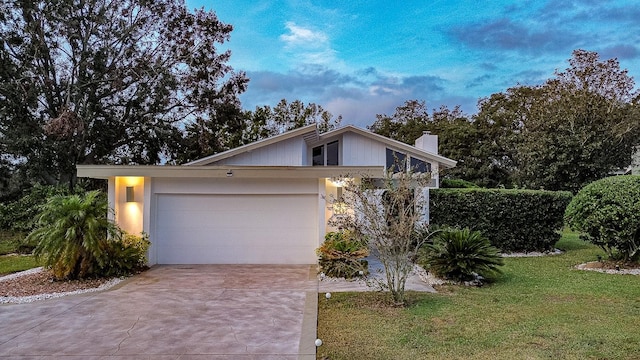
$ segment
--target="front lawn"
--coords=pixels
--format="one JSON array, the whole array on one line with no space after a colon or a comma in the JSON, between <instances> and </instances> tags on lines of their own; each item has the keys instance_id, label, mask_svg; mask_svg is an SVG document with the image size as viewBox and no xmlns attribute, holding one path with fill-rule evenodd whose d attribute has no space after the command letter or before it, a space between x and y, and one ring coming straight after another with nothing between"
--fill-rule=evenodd
<instances>
[{"instance_id":1,"label":"front lawn","mask_svg":"<svg viewBox=\"0 0 640 360\"><path fill-rule=\"evenodd\" d=\"M631 275L611 275L573 269L576 264L595 260L602 251L598 248L583 242L573 233L566 233L556 246L568 251L564 254L537 258L505 258L504 274L496 284L479 288L448 286L438 288L439 294L409 293L410 306L403 308L389 307L386 295L377 293L335 293L329 301L319 293L318 336L324 343L318 350L318 359L588 359L640 359L640 332L638 328L640 316L640 277Z\"/></svg>"},{"instance_id":2,"label":"front lawn","mask_svg":"<svg viewBox=\"0 0 640 360\"><path fill-rule=\"evenodd\" d=\"M0 276L33 268L40 266L32 255L2 255L0 258Z\"/></svg>"}]
</instances>

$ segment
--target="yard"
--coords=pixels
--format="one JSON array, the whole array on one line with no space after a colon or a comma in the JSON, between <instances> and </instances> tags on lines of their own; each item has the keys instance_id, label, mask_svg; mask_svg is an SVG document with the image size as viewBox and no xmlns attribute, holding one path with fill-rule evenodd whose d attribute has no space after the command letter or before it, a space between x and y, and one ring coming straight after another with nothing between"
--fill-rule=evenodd
<instances>
[{"instance_id":1,"label":"yard","mask_svg":"<svg viewBox=\"0 0 640 360\"><path fill-rule=\"evenodd\" d=\"M466 288L458 286L438 287L439 294L410 293L410 306L403 308L391 307L382 293L334 293L330 300L325 299L324 294L319 294L318 335L324 342L318 349L318 359L587 359L640 359L640 333L637 328L640 317L640 277L632 275L612 275L574 269L574 265L597 259L602 250L579 240L575 233L565 233L556 247L566 250L566 254L536 258L506 258L503 275L496 284L479 288Z\"/></svg>"}]
</instances>

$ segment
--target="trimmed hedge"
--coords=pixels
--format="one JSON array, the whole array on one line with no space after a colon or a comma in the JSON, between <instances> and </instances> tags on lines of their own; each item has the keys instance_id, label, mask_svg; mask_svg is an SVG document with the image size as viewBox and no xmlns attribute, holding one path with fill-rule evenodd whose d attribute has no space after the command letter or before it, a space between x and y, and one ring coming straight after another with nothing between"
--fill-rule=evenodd
<instances>
[{"instance_id":1,"label":"trimmed hedge","mask_svg":"<svg viewBox=\"0 0 640 360\"><path fill-rule=\"evenodd\" d=\"M563 220L564 212L572 197L571 192L557 192L537 190L493 189L471 188L473 189L430 189L430 223L434 225L468 228L479 231L490 240L491 244L504 252L520 252L543 251L551 250L560 237L559 231L563 228Z\"/></svg>"}]
</instances>

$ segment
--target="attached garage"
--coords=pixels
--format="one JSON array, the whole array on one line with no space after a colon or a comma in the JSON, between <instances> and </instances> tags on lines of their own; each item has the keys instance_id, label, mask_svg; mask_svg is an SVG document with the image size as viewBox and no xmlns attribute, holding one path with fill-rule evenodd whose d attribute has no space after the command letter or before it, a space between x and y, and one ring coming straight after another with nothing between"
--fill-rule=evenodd
<instances>
[{"instance_id":1,"label":"attached garage","mask_svg":"<svg viewBox=\"0 0 640 360\"><path fill-rule=\"evenodd\" d=\"M157 200L156 242L157 262L163 264L307 264L316 262L314 251L318 243L318 196L311 194L165 194L159 194Z\"/></svg>"},{"instance_id":2,"label":"attached garage","mask_svg":"<svg viewBox=\"0 0 640 360\"><path fill-rule=\"evenodd\" d=\"M152 242L150 253L153 263L164 264L310 264L316 261L315 249L319 246L319 239L324 228L320 228L319 213L320 199L318 179L258 179L238 178L234 176L222 178L157 178L151 185L154 226L150 229Z\"/></svg>"}]
</instances>

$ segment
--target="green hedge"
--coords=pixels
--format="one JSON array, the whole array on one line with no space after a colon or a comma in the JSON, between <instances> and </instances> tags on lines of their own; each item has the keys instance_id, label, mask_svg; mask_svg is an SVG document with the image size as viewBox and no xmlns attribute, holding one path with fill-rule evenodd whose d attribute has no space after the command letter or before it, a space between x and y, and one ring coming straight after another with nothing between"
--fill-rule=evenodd
<instances>
[{"instance_id":1,"label":"green hedge","mask_svg":"<svg viewBox=\"0 0 640 360\"><path fill-rule=\"evenodd\" d=\"M559 231L562 229L564 212L573 195L569 192L558 192L534 190L494 189L474 189L431 189L430 194L430 223L434 225L445 225L463 228L468 228L479 231L490 240L492 245L506 252L519 252L542 251L551 250L560 237Z\"/></svg>"}]
</instances>

